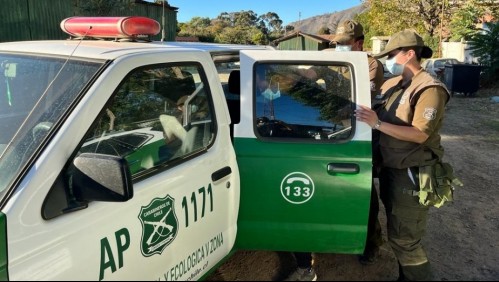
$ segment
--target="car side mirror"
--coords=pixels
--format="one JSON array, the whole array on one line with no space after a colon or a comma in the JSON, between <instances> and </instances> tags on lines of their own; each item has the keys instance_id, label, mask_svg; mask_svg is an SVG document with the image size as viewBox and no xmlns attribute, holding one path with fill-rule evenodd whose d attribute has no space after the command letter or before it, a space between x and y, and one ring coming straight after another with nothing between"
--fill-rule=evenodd
<instances>
[{"instance_id":1,"label":"car side mirror","mask_svg":"<svg viewBox=\"0 0 499 282\"><path fill-rule=\"evenodd\" d=\"M127 162L124 158L109 155L90 153L83 153L73 160L74 170L72 174L72 185L74 197L79 201L96 201L119 202L124 202L130 200L133 196L133 188L130 169Z\"/></svg>"}]
</instances>

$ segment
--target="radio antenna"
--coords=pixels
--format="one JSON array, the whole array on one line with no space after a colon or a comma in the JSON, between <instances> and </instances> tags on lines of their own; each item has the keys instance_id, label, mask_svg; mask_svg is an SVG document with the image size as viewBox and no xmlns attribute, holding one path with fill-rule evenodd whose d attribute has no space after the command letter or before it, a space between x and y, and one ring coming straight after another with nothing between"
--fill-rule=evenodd
<instances>
[{"instance_id":1,"label":"radio antenna","mask_svg":"<svg viewBox=\"0 0 499 282\"><path fill-rule=\"evenodd\" d=\"M27 122L33 113L36 108L38 107L42 100L47 94L50 88L62 72L65 67L69 61L73 56L75 52L80 45L81 43L88 34L92 28L92 26L89 26L88 30L86 32L83 37L80 38L79 41L75 47L66 59L59 70L55 75L46 88L25 119L9 142L5 147L3 152L0 152L0 159L2 158L5 153L6 153L8 148L12 145L14 139L20 134L21 130Z\"/></svg>"},{"instance_id":2,"label":"radio antenna","mask_svg":"<svg viewBox=\"0 0 499 282\"><path fill-rule=\"evenodd\" d=\"M161 41L162 43L165 39L165 2L167 1L163 0L162 2L163 6L162 15L162 36Z\"/></svg>"}]
</instances>

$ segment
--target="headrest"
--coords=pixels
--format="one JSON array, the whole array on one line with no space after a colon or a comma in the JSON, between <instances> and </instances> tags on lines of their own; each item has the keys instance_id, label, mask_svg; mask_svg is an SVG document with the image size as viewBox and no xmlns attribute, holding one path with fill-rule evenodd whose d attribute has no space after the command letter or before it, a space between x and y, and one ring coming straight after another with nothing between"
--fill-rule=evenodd
<instances>
[{"instance_id":1,"label":"headrest","mask_svg":"<svg viewBox=\"0 0 499 282\"><path fill-rule=\"evenodd\" d=\"M181 141L185 140L186 135L186 131L177 119L176 117L162 114L163 115L160 115L159 119L163 128L164 136L167 142L171 142L172 141L176 138L180 139Z\"/></svg>"},{"instance_id":2,"label":"headrest","mask_svg":"<svg viewBox=\"0 0 499 282\"><path fill-rule=\"evenodd\" d=\"M171 101L176 101L183 96L192 94L196 89L195 81L192 74L183 71L182 74L184 76L180 77L170 76L156 80L154 86L156 92L167 98L173 100Z\"/></svg>"},{"instance_id":3,"label":"headrest","mask_svg":"<svg viewBox=\"0 0 499 282\"><path fill-rule=\"evenodd\" d=\"M235 94L240 94L240 70L232 70L230 74L229 73L228 84L228 88L230 93Z\"/></svg>"}]
</instances>

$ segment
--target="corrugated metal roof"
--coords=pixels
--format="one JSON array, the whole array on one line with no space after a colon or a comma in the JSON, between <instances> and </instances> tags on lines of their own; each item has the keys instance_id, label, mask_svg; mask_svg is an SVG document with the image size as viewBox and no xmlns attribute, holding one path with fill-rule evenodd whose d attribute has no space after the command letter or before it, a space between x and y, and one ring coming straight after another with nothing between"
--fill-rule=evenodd
<instances>
[{"instance_id":1,"label":"corrugated metal roof","mask_svg":"<svg viewBox=\"0 0 499 282\"><path fill-rule=\"evenodd\" d=\"M2 5L0 21L0 42L31 40L64 39L68 37L60 28L60 22L66 18L78 15L78 2L88 0L27 0L23 1L17 0L2 0ZM136 5L131 5L127 8L122 10L116 9L110 12L109 16L143 16L155 19L162 24L163 14L162 4L148 2L140 0L135 0ZM171 41L175 39L176 31L176 18L178 8L165 4L165 40ZM151 38L153 40L157 40L161 39L161 33Z\"/></svg>"}]
</instances>

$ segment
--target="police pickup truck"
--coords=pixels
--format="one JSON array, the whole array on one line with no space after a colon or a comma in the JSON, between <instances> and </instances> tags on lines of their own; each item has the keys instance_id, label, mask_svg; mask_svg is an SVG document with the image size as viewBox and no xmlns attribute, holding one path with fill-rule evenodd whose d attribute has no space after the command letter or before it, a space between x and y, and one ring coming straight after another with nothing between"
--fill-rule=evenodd
<instances>
[{"instance_id":1,"label":"police pickup truck","mask_svg":"<svg viewBox=\"0 0 499 282\"><path fill-rule=\"evenodd\" d=\"M157 34L161 28L157 22L144 17L88 18L73 17L62 21L61 28L70 35L68 40L0 43L0 277L6 280L197 280L205 277L236 250L259 250L361 253L365 244L371 182L371 128L354 120L353 111L358 104L371 105L366 54L361 52L279 51L270 47L147 41L143 36Z\"/></svg>"}]
</instances>

